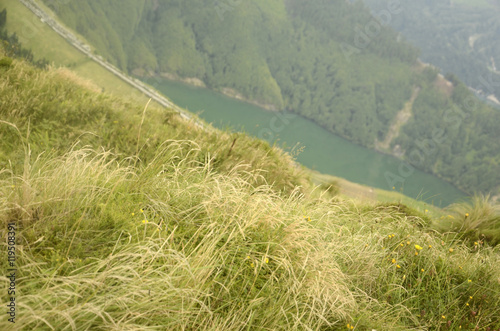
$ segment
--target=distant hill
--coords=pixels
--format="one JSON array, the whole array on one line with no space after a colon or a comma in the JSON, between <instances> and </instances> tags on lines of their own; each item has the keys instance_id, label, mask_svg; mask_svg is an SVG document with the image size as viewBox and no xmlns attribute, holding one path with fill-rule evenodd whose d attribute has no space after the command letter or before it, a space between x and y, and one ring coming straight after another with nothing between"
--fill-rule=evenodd
<instances>
[{"instance_id":1,"label":"distant hill","mask_svg":"<svg viewBox=\"0 0 500 331\"><path fill-rule=\"evenodd\" d=\"M403 9L399 15L395 16L390 23L392 27L399 31L411 42L422 50L421 56L423 60L441 68L445 72L454 73L469 86L487 95L493 94L500 100L500 0L442 0L422 1L402 0L400 5ZM387 5L385 0L364 0L366 4L376 12Z\"/></svg>"},{"instance_id":2,"label":"distant hill","mask_svg":"<svg viewBox=\"0 0 500 331\"><path fill-rule=\"evenodd\" d=\"M399 38L397 33L385 24L399 15L403 8L395 4L378 11L376 19L361 2L292 0L252 1L234 1L168 0L85 2L71 0L56 6L50 1L45 1L68 26L87 38L101 55L128 72L138 75L159 75L181 78L198 78L209 88L237 95L272 109L288 109L315 121L327 129L356 143L373 148L387 145L379 150L398 155L415 167L433 173L467 191L498 192L500 185L500 146L489 143L499 139L496 127L500 126L500 114L479 103L462 83L453 77L447 82L437 76L437 70L418 64L419 51ZM387 174L388 183L400 186L411 173L411 166L397 174ZM406 122L387 139L390 130L398 126L398 113L410 102L410 112Z\"/></svg>"}]
</instances>

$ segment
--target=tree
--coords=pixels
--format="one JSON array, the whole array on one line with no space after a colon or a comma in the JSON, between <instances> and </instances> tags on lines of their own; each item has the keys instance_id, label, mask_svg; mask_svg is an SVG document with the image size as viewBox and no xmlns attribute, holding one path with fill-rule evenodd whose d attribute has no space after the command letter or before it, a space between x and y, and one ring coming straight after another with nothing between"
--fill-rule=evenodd
<instances>
[{"instance_id":1,"label":"tree","mask_svg":"<svg viewBox=\"0 0 500 331\"><path fill-rule=\"evenodd\" d=\"M6 25L7 17L7 13L6 9L3 9L0 13L0 29L4 27Z\"/></svg>"}]
</instances>

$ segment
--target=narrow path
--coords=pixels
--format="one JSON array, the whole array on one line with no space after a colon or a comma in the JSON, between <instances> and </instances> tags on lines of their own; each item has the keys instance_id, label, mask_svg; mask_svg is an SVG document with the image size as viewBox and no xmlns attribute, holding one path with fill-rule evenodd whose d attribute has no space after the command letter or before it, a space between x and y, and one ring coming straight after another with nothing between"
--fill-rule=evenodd
<instances>
[{"instance_id":1,"label":"narrow path","mask_svg":"<svg viewBox=\"0 0 500 331\"><path fill-rule=\"evenodd\" d=\"M401 111L399 111L395 118L394 122L391 126L385 138L382 142L376 141L375 144L377 150L388 151L393 140L398 137L401 128L411 117L413 104L418 95L420 91L420 87L415 87L412 93L410 100L406 103Z\"/></svg>"}]
</instances>

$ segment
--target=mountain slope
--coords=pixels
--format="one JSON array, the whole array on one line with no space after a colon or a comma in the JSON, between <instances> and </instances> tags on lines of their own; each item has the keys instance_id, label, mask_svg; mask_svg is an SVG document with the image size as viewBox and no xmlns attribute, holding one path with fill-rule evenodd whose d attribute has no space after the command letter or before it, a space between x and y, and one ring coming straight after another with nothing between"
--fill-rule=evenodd
<instances>
[{"instance_id":1,"label":"mountain slope","mask_svg":"<svg viewBox=\"0 0 500 331\"><path fill-rule=\"evenodd\" d=\"M402 129L399 140L395 140L386 152L392 153L396 151L411 165L435 174L468 192L480 191L497 193L500 189L500 151L497 145L480 143L486 140L493 141L498 140L498 134L479 124L485 122L500 125L500 119L490 109L478 104L465 121L451 114L448 122L443 120L446 109L467 108L462 102L470 97L457 80L453 95L439 90L437 76L431 68L423 69L416 61L417 51L404 42L398 41L395 31L380 25L359 1L353 4L343 1L245 1L221 10L215 2L194 0L184 1L163 0L138 2L127 14L136 13L137 17L130 19L120 14L120 10L110 2L105 4L71 1L54 9L65 23L84 35L98 47L98 51L131 72L144 75L150 74L200 78L209 88L242 94L246 98L277 109L286 108L311 119L333 132L361 145L372 147L385 138L398 113L410 99L414 88L421 87L422 91L415 101L416 111L412 111L413 117ZM451 130L443 141L436 142L445 152L422 151L422 147L436 130ZM405 181L403 174L394 174L397 186ZM128 21L132 22L127 29L118 28ZM483 168L485 164L489 167L486 176ZM391 8L395 15L399 8ZM461 132L469 132L470 136L462 135Z\"/></svg>"},{"instance_id":2,"label":"mountain slope","mask_svg":"<svg viewBox=\"0 0 500 331\"><path fill-rule=\"evenodd\" d=\"M0 46L0 117L0 152L0 234L9 240L2 245L15 249L15 259L0 259L0 265L4 270L15 268L15 293L5 291L0 300L9 308L9 317L0 319L0 328L22 330L71 329L212 330L268 329L273 330L371 329L398 330L498 328L500 324L500 256L489 237L457 230L469 219L484 221L486 208L449 211L449 218L436 220L397 203L366 205L333 197L326 192L311 191L306 178L282 151L252 137L219 131L206 132L166 110L126 101L95 90L61 68L43 71L7 57ZM7 288L13 281L4 275L0 280ZM436 228L454 225L440 234Z\"/></svg>"},{"instance_id":3,"label":"mountain slope","mask_svg":"<svg viewBox=\"0 0 500 331\"><path fill-rule=\"evenodd\" d=\"M486 96L494 94L500 100L500 4L499 0L467 1L446 0L430 1L420 1L402 0L401 4L402 10L400 15L394 16L390 23L395 29L399 31L410 41L422 50L421 59L440 68L446 73L454 73L469 86L477 90L481 90ZM366 4L376 12L386 7L386 0L363 0Z\"/></svg>"}]
</instances>

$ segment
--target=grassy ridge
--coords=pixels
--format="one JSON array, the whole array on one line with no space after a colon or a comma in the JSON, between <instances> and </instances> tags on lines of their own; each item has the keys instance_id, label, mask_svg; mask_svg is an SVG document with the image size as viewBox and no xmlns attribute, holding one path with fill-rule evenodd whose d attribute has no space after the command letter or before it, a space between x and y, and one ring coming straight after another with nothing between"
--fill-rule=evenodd
<instances>
[{"instance_id":1,"label":"grassy ridge","mask_svg":"<svg viewBox=\"0 0 500 331\"><path fill-rule=\"evenodd\" d=\"M127 102L83 86L77 78L59 70L40 71L18 61L0 67L0 93L9 97L0 99L1 130L0 217L2 236L6 236L7 222L17 223L17 328L21 330L104 329L234 330L247 329L291 330L346 330L400 330L500 328L500 249L488 245L487 240L473 242L451 228L448 220L433 219L397 203L373 205L350 202L313 187L285 153L263 142L243 135L217 131L207 132L165 110ZM436 221L446 228L444 235L434 230ZM0 321L2 330L12 326L4 317ZM457 210L454 219L467 218L463 211ZM8 297L3 291L0 304L5 305ZM5 270L7 261L1 258L0 264ZM9 280L3 275L0 279L6 286Z\"/></svg>"}]
</instances>

